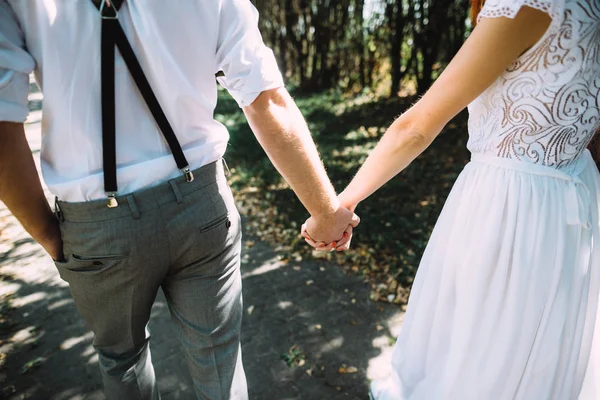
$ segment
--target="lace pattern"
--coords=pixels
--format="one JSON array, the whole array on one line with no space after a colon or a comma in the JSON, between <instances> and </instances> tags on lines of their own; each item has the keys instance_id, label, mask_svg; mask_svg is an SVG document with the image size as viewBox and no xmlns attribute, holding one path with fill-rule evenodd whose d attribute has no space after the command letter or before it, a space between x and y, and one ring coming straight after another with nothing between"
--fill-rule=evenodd
<instances>
[{"instance_id":1,"label":"lace pattern","mask_svg":"<svg viewBox=\"0 0 600 400\"><path fill-rule=\"evenodd\" d=\"M500 157L517 159L559 168L571 164L586 148L600 125L600 2L585 0L565 0L564 7L555 27L549 30L537 44L513 63L497 81L469 106L469 148L472 152L493 154ZM507 13L514 12L522 5L532 4L539 8L557 11L556 2L545 0L524 0L518 1L488 0L489 12Z\"/></svg>"}]
</instances>

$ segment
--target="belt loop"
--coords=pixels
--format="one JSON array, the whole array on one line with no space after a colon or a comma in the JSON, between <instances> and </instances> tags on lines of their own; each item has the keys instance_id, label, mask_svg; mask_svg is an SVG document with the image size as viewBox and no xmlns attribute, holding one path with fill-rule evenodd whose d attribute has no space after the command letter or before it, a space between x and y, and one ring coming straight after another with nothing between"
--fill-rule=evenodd
<instances>
[{"instance_id":1,"label":"belt loop","mask_svg":"<svg viewBox=\"0 0 600 400\"><path fill-rule=\"evenodd\" d=\"M140 213L137 207L133 194L130 194L126 196L128 204L129 207L132 215L132 218L137 219L141 218L140 217Z\"/></svg>"},{"instance_id":2,"label":"belt loop","mask_svg":"<svg viewBox=\"0 0 600 400\"><path fill-rule=\"evenodd\" d=\"M169 183L176 198L177 203L180 204L183 202L183 197L179 189L175 180L170 180Z\"/></svg>"},{"instance_id":3,"label":"belt loop","mask_svg":"<svg viewBox=\"0 0 600 400\"><path fill-rule=\"evenodd\" d=\"M61 209L59 203L58 198L59 197L55 196L54 209L54 214L56 218L57 218L59 222L64 222L64 215Z\"/></svg>"}]
</instances>

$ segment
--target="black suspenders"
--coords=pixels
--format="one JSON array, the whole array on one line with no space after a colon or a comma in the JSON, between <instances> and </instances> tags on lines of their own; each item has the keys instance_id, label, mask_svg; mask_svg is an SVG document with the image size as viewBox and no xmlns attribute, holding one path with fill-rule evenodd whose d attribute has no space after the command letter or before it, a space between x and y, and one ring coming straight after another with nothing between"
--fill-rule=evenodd
<instances>
[{"instance_id":1,"label":"black suspenders","mask_svg":"<svg viewBox=\"0 0 600 400\"><path fill-rule=\"evenodd\" d=\"M118 20L118 9L124 0L101 0L100 4L94 3L99 10L102 18L101 35L101 86L103 158L104 180L104 186L108 199L108 208L118 207L116 197L118 193L116 165L115 97L115 45L119 50L139 90L170 148L178 168L183 172L188 183L193 181L194 177L176 136L168 120L151 88Z\"/></svg>"}]
</instances>

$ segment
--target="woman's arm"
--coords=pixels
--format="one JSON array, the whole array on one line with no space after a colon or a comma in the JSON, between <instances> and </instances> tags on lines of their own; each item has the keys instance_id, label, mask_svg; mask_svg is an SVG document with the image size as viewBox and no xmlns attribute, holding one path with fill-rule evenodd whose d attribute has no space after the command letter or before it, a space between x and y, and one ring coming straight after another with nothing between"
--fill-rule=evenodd
<instances>
[{"instance_id":1,"label":"woman's arm","mask_svg":"<svg viewBox=\"0 0 600 400\"><path fill-rule=\"evenodd\" d=\"M406 167L431 144L446 124L486 89L525 51L536 43L544 34L550 25L551 19L549 15L533 8L523 7L514 19L504 18L483 18L449 65L428 91L419 101L392 124L349 185L339 197L342 205L351 209L374 192Z\"/></svg>"}]
</instances>

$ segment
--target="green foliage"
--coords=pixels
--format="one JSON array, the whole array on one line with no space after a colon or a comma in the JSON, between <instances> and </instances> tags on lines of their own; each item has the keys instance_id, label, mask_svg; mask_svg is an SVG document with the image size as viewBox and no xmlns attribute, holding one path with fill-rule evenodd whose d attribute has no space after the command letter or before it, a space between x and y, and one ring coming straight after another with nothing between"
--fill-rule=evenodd
<instances>
[{"instance_id":1,"label":"green foliage","mask_svg":"<svg viewBox=\"0 0 600 400\"><path fill-rule=\"evenodd\" d=\"M306 360L306 356L302 350L296 345L293 345L288 351L287 353L281 356L282 360L287 364L287 366L291 368L297 366L304 366Z\"/></svg>"}]
</instances>

